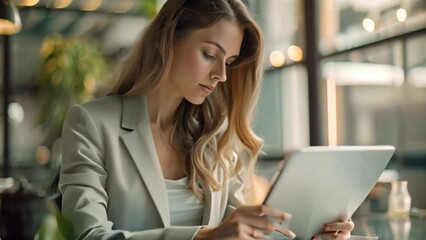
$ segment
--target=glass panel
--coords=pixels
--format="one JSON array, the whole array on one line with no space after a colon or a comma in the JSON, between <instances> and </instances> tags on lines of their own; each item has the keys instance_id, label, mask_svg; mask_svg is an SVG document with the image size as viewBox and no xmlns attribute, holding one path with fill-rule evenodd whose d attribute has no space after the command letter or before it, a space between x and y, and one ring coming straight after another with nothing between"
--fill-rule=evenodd
<instances>
[{"instance_id":1,"label":"glass panel","mask_svg":"<svg viewBox=\"0 0 426 240\"><path fill-rule=\"evenodd\" d=\"M404 133L401 142L404 148L404 152L410 160L416 162L421 161L426 162L426 56L423 51L419 51L419 49L424 49L426 41L426 34L411 38L407 42L407 50L406 54L407 64L407 82L404 94L403 109L403 123L402 127Z\"/></svg>"},{"instance_id":2,"label":"glass panel","mask_svg":"<svg viewBox=\"0 0 426 240\"><path fill-rule=\"evenodd\" d=\"M400 122L398 116L400 109L399 105L402 100L402 93L400 88L404 80L402 65L402 46L399 41L353 52L324 61L322 65L322 74L325 81L328 127L328 143L332 145L351 145L390 144L394 145L398 144L399 134L398 127ZM387 130L391 126L395 126Z\"/></svg>"},{"instance_id":3,"label":"glass panel","mask_svg":"<svg viewBox=\"0 0 426 240\"><path fill-rule=\"evenodd\" d=\"M274 69L266 72L265 75L259 102L256 113L255 130L258 135L263 138L265 142L263 150L266 155L261 156L264 158L282 158L285 151L307 146L309 145L309 129L307 85L307 78L305 66L299 65L295 65L281 69Z\"/></svg>"},{"instance_id":4,"label":"glass panel","mask_svg":"<svg viewBox=\"0 0 426 240\"><path fill-rule=\"evenodd\" d=\"M364 145L387 144L396 146L397 151L395 155L399 164L407 164L413 161L422 161L426 164L426 97L425 70L426 57L418 50L425 41L425 34L408 40L407 45L401 40L362 49L325 60L322 64L322 75L324 80L327 111L328 126L323 126L328 129L328 143L332 145ZM405 71L404 66L409 70Z\"/></svg>"},{"instance_id":5,"label":"glass panel","mask_svg":"<svg viewBox=\"0 0 426 240\"><path fill-rule=\"evenodd\" d=\"M254 129L257 134L264 140L263 151L267 155L263 157L280 157L283 152L283 125L282 127L283 118L281 110L282 108L282 95L281 91L282 87L281 75L281 71L277 70L275 71L270 71L265 74L260 96L256 111Z\"/></svg>"},{"instance_id":6,"label":"glass panel","mask_svg":"<svg viewBox=\"0 0 426 240\"><path fill-rule=\"evenodd\" d=\"M265 142L263 150L266 155L261 157L267 158L282 157L284 151L298 147L309 145L309 134L307 88L307 80L305 67L299 63L303 61L304 55L304 32L303 9L303 0L246 0L247 3L254 17L259 24L264 34L265 42L265 56L264 66L266 70L255 123L255 131L263 138Z\"/></svg>"},{"instance_id":7,"label":"glass panel","mask_svg":"<svg viewBox=\"0 0 426 240\"><path fill-rule=\"evenodd\" d=\"M426 27L426 1L422 0L382 0L378 1L364 0L321 0L319 13L320 21L320 49L323 54L327 54L371 42L397 35L402 33L414 31Z\"/></svg>"}]
</instances>

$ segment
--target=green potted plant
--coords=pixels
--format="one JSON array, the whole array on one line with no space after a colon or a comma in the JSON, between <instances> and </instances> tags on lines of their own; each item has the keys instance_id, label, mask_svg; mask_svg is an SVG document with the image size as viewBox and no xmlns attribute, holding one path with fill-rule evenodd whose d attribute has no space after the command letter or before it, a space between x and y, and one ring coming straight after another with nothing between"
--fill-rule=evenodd
<instances>
[{"instance_id":1,"label":"green potted plant","mask_svg":"<svg viewBox=\"0 0 426 240\"><path fill-rule=\"evenodd\" d=\"M51 185L50 194L54 196L57 204L61 199L57 192L58 172L61 162L59 146L62 126L68 108L74 104L85 102L93 98L102 90L105 85L108 72L108 64L106 59L101 52L99 47L96 42L81 38L65 38L59 35L53 35L45 38L42 43L40 52L42 62L38 76L39 97L40 105L38 123L47 131L47 137L44 143L51 148L50 164L54 169L51 170L52 176L48 177ZM48 211L43 221L36 234L35 239L70 239L72 232L72 224L60 212L58 208L54 206L54 201L47 198L48 206Z\"/></svg>"},{"instance_id":2,"label":"green potted plant","mask_svg":"<svg viewBox=\"0 0 426 240\"><path fill-rule=\"evenodd\" d=\"M94 42L86 39L76 38L65 38L59 35L52 35L43 40L41 48L42 65L38 75L40 107L39 118L39 123L48 131L47 144L50 145L61 136L61 130L65 115L69 107L76 103L81 103L92 99L96 94L98 90L102 87L108 73L108 65L106 59L102 54L98 45Z\"/></svg>"}]
</instances>

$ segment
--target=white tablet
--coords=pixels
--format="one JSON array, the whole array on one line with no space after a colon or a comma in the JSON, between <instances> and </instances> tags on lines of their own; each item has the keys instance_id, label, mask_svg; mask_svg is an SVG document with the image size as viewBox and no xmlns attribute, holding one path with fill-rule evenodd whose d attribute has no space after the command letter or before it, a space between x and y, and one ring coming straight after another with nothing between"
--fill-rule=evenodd
<instances>
[{"instance_id":1,"label":"white tablet","mask_svg":"<svg viewBox=\"0 0 426 240\"><path fill-rule=\"evenodd\" d=\"M297 235L297 239L309 239L317 233L322 231L324 224L331 222L347 220L355 211L367 196L379 178L392 156L395 150L393 146L341 146L333 147L321 146L319 147L307 147L291 153L289 157L282 162L272 180L272 187L266 199L265 204L293 214L287 226Z\"/></svg>"}]
</instances>

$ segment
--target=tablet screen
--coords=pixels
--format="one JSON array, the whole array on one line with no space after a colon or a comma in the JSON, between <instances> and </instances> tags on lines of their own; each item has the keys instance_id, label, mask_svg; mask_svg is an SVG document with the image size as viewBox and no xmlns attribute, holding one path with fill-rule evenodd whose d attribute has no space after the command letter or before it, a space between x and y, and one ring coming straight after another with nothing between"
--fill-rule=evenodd
<instances>
[{"instance_id":1,"label":"tablet screen","mask_svg":"<svg viewBox=\"0 0 426 240\"><path fill-rule=\"evenodd\" d=\"M278 208L293 215L287 226L297 235L297 239L309 239L317 233L321 232L324 224L337 221L346 221L355 211L366 197L375 184L394 153L394 147L390 146L342 146L332 147L322 146L320 147L307 147L294 152L280 164L277 171L272 180L273 184L264 204Z\"/></svg>"}]
</instances>

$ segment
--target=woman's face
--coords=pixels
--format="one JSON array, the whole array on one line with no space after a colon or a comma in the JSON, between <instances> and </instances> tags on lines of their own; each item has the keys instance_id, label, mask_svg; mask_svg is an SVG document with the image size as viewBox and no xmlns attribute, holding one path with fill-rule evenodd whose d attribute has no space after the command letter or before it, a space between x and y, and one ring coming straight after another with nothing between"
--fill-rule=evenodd
<instances>
[{"instance_id":1,"label":"woman's face","mask_svg":"<svg viewBox=\"0 0 426 240\"><path fill-rule=\"evenodd\" d=\"M235 61L239 54L243 36L243 32L240 26L234 20L222 19L210 27L191 31L184 37L177 42L174 48L174 55L172 68L168 85L171 87L172 94L177 94L177 97L182 97L194 104L199 104L203 103L205 99L215 88L219 83L227 80L227 67Z\"/></svg>"}]
</instances>

